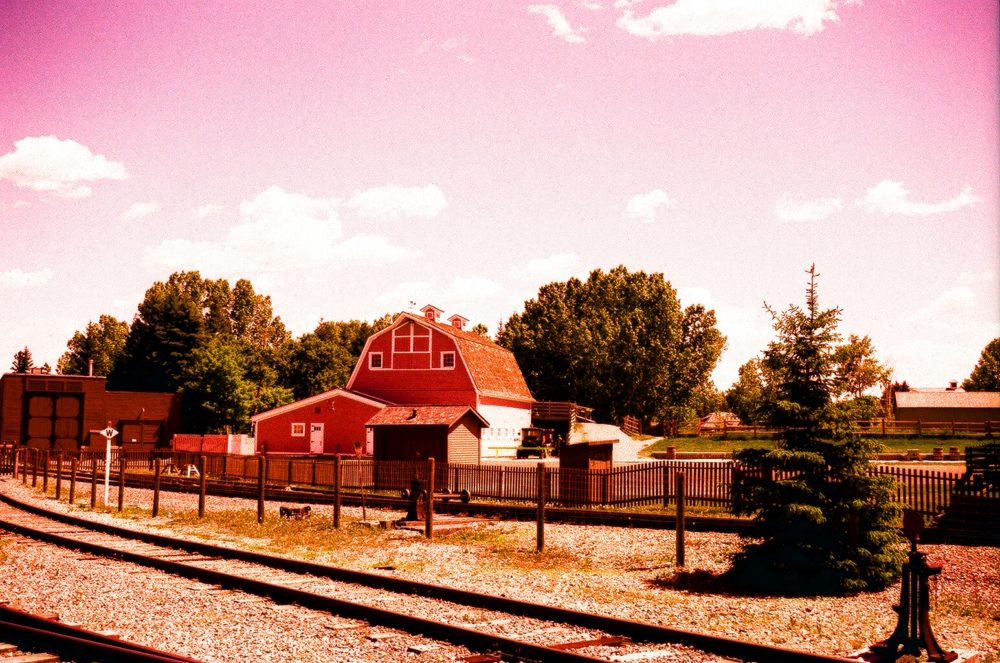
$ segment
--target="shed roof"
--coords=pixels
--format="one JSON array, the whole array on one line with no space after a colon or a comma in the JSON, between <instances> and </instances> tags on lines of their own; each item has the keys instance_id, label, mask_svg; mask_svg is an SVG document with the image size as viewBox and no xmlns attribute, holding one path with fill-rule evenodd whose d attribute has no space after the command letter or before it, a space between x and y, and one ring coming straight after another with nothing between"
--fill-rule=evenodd
<instances>
[{"instance_id":1,"label":"shed roof","mask_svg":"<svg viewBox=\"0 0 1000 663\"><path fill-rule=\"evenodd\" d=\"M482 395L519 401L534 402L533 398L512 352L500 346L485 336L409 313L403 312L400 317L431 327L452 337L455 341L478 392Z\"/></svg>"},{"instance_id":2,"label":"shed roof","mask_svg":"<svg viewBox=\"0 0 1000 663\"><path fill-rule=\"evenodd\" d=\"M370 396L340 388L331 390L251 416L251 421L255 423L282 414L293 411L299 408L313 405L337 397L345 397L380 408L388 403L386 401Z\"/></svg>"},{"instance_id":3,"label":"shed roof","mask_svg":"<svg viewBox=\"0 0 1000 663\"><path fill-rule=\"evenodd\" d=\"M897 391L895 394L896 408L946 408L979 409L1000 408L1000 392L933 391L910 390L912 391Z\"/></svg>"},{"instance_id":4,"label":"shed roof","mask_svg":"<svg viewBox=\"0 0 1000 663\"><path fill-rule=\"evenodd\" d=\"M413 406L388 406L377 413L367 422L366 426L410 425L419 426L450 426L454 424L470 412L485 426L490 425L474 408L467 406L443 405L415 405Z\"/></svg>"}]
</instances>

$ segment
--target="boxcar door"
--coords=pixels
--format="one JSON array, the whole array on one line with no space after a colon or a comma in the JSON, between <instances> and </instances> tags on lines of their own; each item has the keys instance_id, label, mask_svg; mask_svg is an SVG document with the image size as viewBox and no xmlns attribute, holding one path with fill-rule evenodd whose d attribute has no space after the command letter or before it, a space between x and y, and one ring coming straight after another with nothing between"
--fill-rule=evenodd
<instances>
[{"instance_id":1,"label":"boxcar door","mask_svg":"<svg viewBox=\"0 0 1000 663\"><path fill-rule=\"evenodd\" d=\"M310 453L317 454L322 454L324 451L324 423L311 423L310 442Z\"/></svg>"}]
</instances>

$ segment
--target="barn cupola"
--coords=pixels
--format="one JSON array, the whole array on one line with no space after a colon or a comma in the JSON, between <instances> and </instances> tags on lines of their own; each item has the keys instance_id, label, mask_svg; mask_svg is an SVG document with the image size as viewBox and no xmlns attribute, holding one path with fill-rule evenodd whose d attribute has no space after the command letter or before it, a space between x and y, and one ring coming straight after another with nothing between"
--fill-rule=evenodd
<instances>
[{"instance_id":1,"label":"barn cupola","mask_svg":"<svg viewBox=\"0 0 1000 663\"><path fill-rule=\"evenodd\" d=\"M433 322L438 322L440 317L443 315L444 311L432 305L428 305L420 309L425 318Z\"/></svg>"},{"instance_id":2,"label":"barn cupola","mask_svg":"<svg viewBox=\"0 0 1000 663\"><path fill-rule=\"evenodd\" d=\"M464 330L465 326L469 321L469 320L459 315L455 314L448 318L448 320L452 327L456 328L460 330Z\"/></svg>"}]
</instances>

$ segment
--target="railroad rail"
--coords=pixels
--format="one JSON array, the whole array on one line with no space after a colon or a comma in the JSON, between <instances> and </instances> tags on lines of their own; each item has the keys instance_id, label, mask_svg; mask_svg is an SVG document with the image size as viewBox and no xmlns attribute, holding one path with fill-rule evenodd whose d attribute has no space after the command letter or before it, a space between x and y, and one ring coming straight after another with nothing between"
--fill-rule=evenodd
<instances>
[{"instance_id":1,"label":"railroad rail","mask_svg":"<svg viewBox=\"0 0 1000 663\"><path fill-rule=\"evenodd\" d=\"M847 659L758 644L491 595L335 567L112 526L51 511L0 494L0 527L15 533L96 555L115 557L206 583L265 596L282 603L292 603L461 645L486 654L475 660L503 660L502 656L537 661L598 661L610 659L609 649L620 658L623 652L640 653L681 646L745 661L803 662L842 662ZM430 613L422 601L449 602L454 616L453 622L435 621L418 615ZM376 603L388 592L404 595L415 608L405 613L377 607ZM469 628L468 607L483 611L475 615L476 628ZM504 619L516 615L519 620Z\"/></svg>"},{"instance_id":2,"label":"railroad rail","mask_svg":"<svg viewBox=\"0 0 1000 663\"><path fill-rule=\"evenodd\" d=\"M51 657L47 658L41 654L26 654L10 660L79 660L84 657L89 661L131 663L199 663L194 659L151 648L107 635L93 632L62 622L56 617L29 613L5 604L0 604L0 651L8 646L21 650L43 651ZM0 660L9 660L6 656Z\"/></svg>"}]
</instances>

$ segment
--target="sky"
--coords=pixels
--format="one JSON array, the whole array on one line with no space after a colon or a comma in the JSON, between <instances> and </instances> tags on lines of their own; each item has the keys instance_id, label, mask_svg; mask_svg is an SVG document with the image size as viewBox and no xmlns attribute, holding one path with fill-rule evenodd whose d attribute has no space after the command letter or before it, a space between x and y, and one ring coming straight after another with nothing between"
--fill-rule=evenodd
<instances>
[{"instance_id":1,"label":"sky","mask_svg":"<svg viewBox=\"0 0 1000 663\"><path fill-rule=\"evenodd\" d=\"M664 274L684 303L713 308L728 344L713 377L724 390L775 335L765 303L778 310L803 304L809 265L817 265L820 306L842 308L841 333L867 335L898 381L936 388L968 376L987 342L1000 335L1000 124L998 113L998 10L995 0L560 0L548 4L450 1L286 2L34 2L0 2L0 362L27 345L36 364L56 363L74 332L105 313L130 322L146 289L178 270L197 270L207 278L249 279L297 337L324 320L369 319L430 304L495 329L546 284L618 266Z\"/></svg>"}]
</instances>

